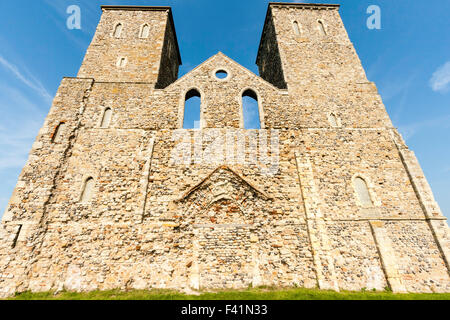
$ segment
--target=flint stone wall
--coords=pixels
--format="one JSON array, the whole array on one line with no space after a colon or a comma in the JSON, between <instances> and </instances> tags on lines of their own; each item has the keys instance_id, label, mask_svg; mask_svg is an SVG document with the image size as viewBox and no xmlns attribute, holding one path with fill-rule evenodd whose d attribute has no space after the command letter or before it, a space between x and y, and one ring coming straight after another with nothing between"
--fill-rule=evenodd
<instances>
[{"instance_id":1,"label":"flint stone wall","mask_svg":"<svg viewBox=\"0 0 450 320\"><path fill-rule=\"evenodd\" d=\"M179 62L170 13L160 9L106 9L78 77L63 79L47 118L34 144L0 226L0 295L5 296L21 291L170 288L179 290L233 288L264 285L316 287L337 290L384 289L388 287L397 292L450 292L448 257L450 238L449 230L416 159L392 124L374 84L368 82L335 6L270 5L258 58L262 77L257 76L220 52L175 82ZM201 95L201 130L183 130L185 94L195 88ZM253 90L258 99L262 130L245 130L241 95L248 89ZM367 183L373 206L362 206L359 201L352 182L355 177L362 177ZM90 176L95 182L91 199L83 204L80 200L83 184ZM151 35L148 40L136 39L139 25L151 21ZM123 35L120 39L110 38L113 27L119 21L125 21ZM114 58L126 52L129 62L123 71L116 68ZM99 128L106 108L112 108L112 118L108 128ZM318 37L315 27L318 18L324 21L328 35ZM303 34L294 36L292 19L301 20ZM65 127L58 142L52 141L55 130L62 121ZM228 78L221 81L214 76L217 70L227 70ZM146 45L148 57L134 51ZM337 126L329 121L331 112L337 117Z\"/></svg>"}]
</instances>

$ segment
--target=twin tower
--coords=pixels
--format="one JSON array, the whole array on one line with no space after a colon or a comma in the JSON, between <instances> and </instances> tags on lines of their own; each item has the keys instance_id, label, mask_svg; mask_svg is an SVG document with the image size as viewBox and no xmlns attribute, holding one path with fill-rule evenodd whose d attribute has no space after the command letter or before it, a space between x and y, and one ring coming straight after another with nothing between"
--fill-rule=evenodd
<instances>
[{"instance_id":1,"label":"twin tower","mask_svg":"<svg viewBox=\"0 0 450 320\"><path fill-rule=\"evenodd\" d=\"M104 6L101 20L77 77L63 79L44 124L37 137L4 215L0 230L0 295L5 296L24 291L164 288L182 290L241 288L264 285L316 287L336 290L391 289L395 292L450 292L449 268L450 242L449 229L415 156L392 125L375 85L368 80L339 15L339 5L269 3L257 58L259 77L220 52L179 79L177 70L182 62L170 7ZM194 96L200 97L200 129L183 129L186 100ZM246 130L243 100L247 95L257 100L260 130Z\"/></svg>"}]
</instances>

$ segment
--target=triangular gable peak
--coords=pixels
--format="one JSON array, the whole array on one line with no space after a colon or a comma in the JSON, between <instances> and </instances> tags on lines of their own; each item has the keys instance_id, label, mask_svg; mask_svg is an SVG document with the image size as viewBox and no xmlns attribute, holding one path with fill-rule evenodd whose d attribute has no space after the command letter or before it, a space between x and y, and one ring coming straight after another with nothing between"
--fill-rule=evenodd
<instances>
[{"instance_id":1,"label":"triangular gable peak","mask_svg":"<svg viewBox=\"0 0 450 320\"><path fill-rule=\"evenodd\" d=\"M278 91L283 91L278 88L274 86L248 69L244 67L232 59L221 52L217 53L190 71L170 85L163 90L169 90L178 85L195 74L199 70L203 67L209 65L207 64L212 64L216 61L220 59L224 60L252 78L255 79L262 84L273 90Z\"/></svg>"},{"instance_id":2,"label":"triangular gable peak","mask_svg":"<svg viewBox=\"0 0 450 320\"><path fill-rule=\"evenodd\" d=\"M187 199L190 195L194 193L198 190L208 181L216 174L220 173L220 171L226 171L231 173L239 180L252 189L255 193L259 194L262 199L267 200L271 200L272 198L259 188L245 179L238 173L234 170L227 166L220 166L203 179L200 182L185 193L178 199L174 202L181 202Z\"/></svg>"}]
</instances>

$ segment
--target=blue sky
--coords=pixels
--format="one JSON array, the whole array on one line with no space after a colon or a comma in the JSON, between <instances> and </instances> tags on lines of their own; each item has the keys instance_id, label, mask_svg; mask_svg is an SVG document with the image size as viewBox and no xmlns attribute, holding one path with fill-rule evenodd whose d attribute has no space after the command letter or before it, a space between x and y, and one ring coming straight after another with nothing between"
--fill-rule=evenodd
<instances>
[{"instance_id":1,"label":"blue sky","mask_svg":"<svg viewBox=\"0 0 450 320\"><path fill-rule=\"evenodd\" d=\"M180 77L219 51L224 53L258 75L255 60L268 2L264 0L180 0L166 1L134 0L130 1L64 0L17 0L0 2L0 122L0 216L11 195L19 174L27 159L29 151L49 109L62 77L67 76L76 76L84 55L93 35L101 13L99 6L103 4L130 5L168 5L172 6L183 63L180 72ZM411 149L415 151L425 173L444 214L450 218L450 22L450 0L421 1L415 0L341 0L330 1L341 4L341 14L350 37L356 48L370 81L375 82L395 126L399 128ZM66 28L67 6L76 4L81 8L82 30L70 30ZM369 30L366 26L366 21L369 16L366 12L369 5L377 5L381 8L382 20L381 30Z\"/></svg>"}]
</instances>

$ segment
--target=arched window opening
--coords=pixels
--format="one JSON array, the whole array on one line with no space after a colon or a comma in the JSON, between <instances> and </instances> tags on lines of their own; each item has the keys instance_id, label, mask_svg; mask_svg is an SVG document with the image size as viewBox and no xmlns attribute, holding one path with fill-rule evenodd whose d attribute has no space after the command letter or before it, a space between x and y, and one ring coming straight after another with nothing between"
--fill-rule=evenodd
<instances>
[{"instance_id":1,"label":"arched window opening","mask_svg":"<svg viewBox=\"0 0 450 320\"><path fill-rule=\"evenodd\" d=\"M140 38L148 38L149 36L150 29L149 25L145 24L142 28L141 31Z\"/></svg>"},{"instance_id":2,"label":"arched window opening","mask_svg":"<svg viewBox=\"0 0 450 320\"><path fill-rule=\"evenodd\" d=\"M259 104L257 94L252 90L248 89L243 93L242 98L243 115L244 121L244 129L261 129L260 117L259 108Z\"/></svg>"},{"instance_id":3,"label":"arched window opening","mask_svg":"<svg viewBox=\"0 0 450 320\"><path fill-rule=\"evenodd\" d=\"M332 127L339 127L338 120L336 116L334 115L336 114L331 113L329 116L329 121Z\"/></svg>"},{"instance_id":4,"label":"arched window opening","mask_svg":"<svg viewBox=\"0 0 450 320\"><path fill-rule=\"evenodd\" d=\"M373 206L373 202L370 195L368 187L366 181L362 178L357 176L354 180L354 187L361 205L366 206L364 207L369 207Z\"/></svg>"},{"instance_id":5,"label":"arched window opening","mask_svg":"<svg viewBox=\"0 0 450 320\"><path fill-rule=\"evenodd\" d=\"M184 118L183 129L201 129L200 123L201 103L201 95L196 89L192 89L186 94L185 99Z\"/></svg>"},{"instance_id":6,"label":"arched window opening","mask_svg":"<svg viewBox=\"0 0 450 320\"><path fill-rule=\"evenodd\" d=\"M122 32L123 26L121 23L118 23L115 27L113 35L115 38L119 38L120 37Z\"/></svg>"},{"instance_id":7,"label":"arched window opening","mask_svg":"<svg viewBox=\"0 0 450 320\"><path fill-rule=\"evenodd\" d=\"M81 204L82 203L86 203L91 200L93 194L94 184L94 179L91 177L90 177L86 179L84 183L80 199Z\"/></svg>"},{"instance_id":8,"label":"arched window opening","mask_svg":"<svg viewBox=\"0 0 450 320\"><path fill-rule=\"evenodd\" d=\"M53 143L57 143L61 142L61 139L66 127L66 126L65 122L61 122L56 128L53 134L52 141Z\"/></svg>"},{"instance_id":9,"label":"arched window opening","mask_svg":"<svg viewBox=\"0 0 450 320\"><path fill-rule=\"evenodd\" d=\"M296 35L300 35L301 31L300 33L300 28L298 22L296 21L295 20L293 24L294 28L294 31Z\"/></svg>"},{"instance_id":10,"label":"arched window opening","mask_svg":"<svg viewBox=\"0 0 450 320\"><path fill-rule=\"evenodd\" d=\"M319 20L318 22L319 24L319 28L322 35L327 35L325 27L323 21Z\"/></svg>"},{"instance_id":11,"label":"arched window opening","mask_svg":"<svg viewBox=\"0 0 450 320\"><path fill-rule=\"evenodd\" d=\"M110 108L106 108L104 111L102 120L101 124L101 128L109 128L111 122L112 114L112 109Z\"/></svg>"}]
</instances>

